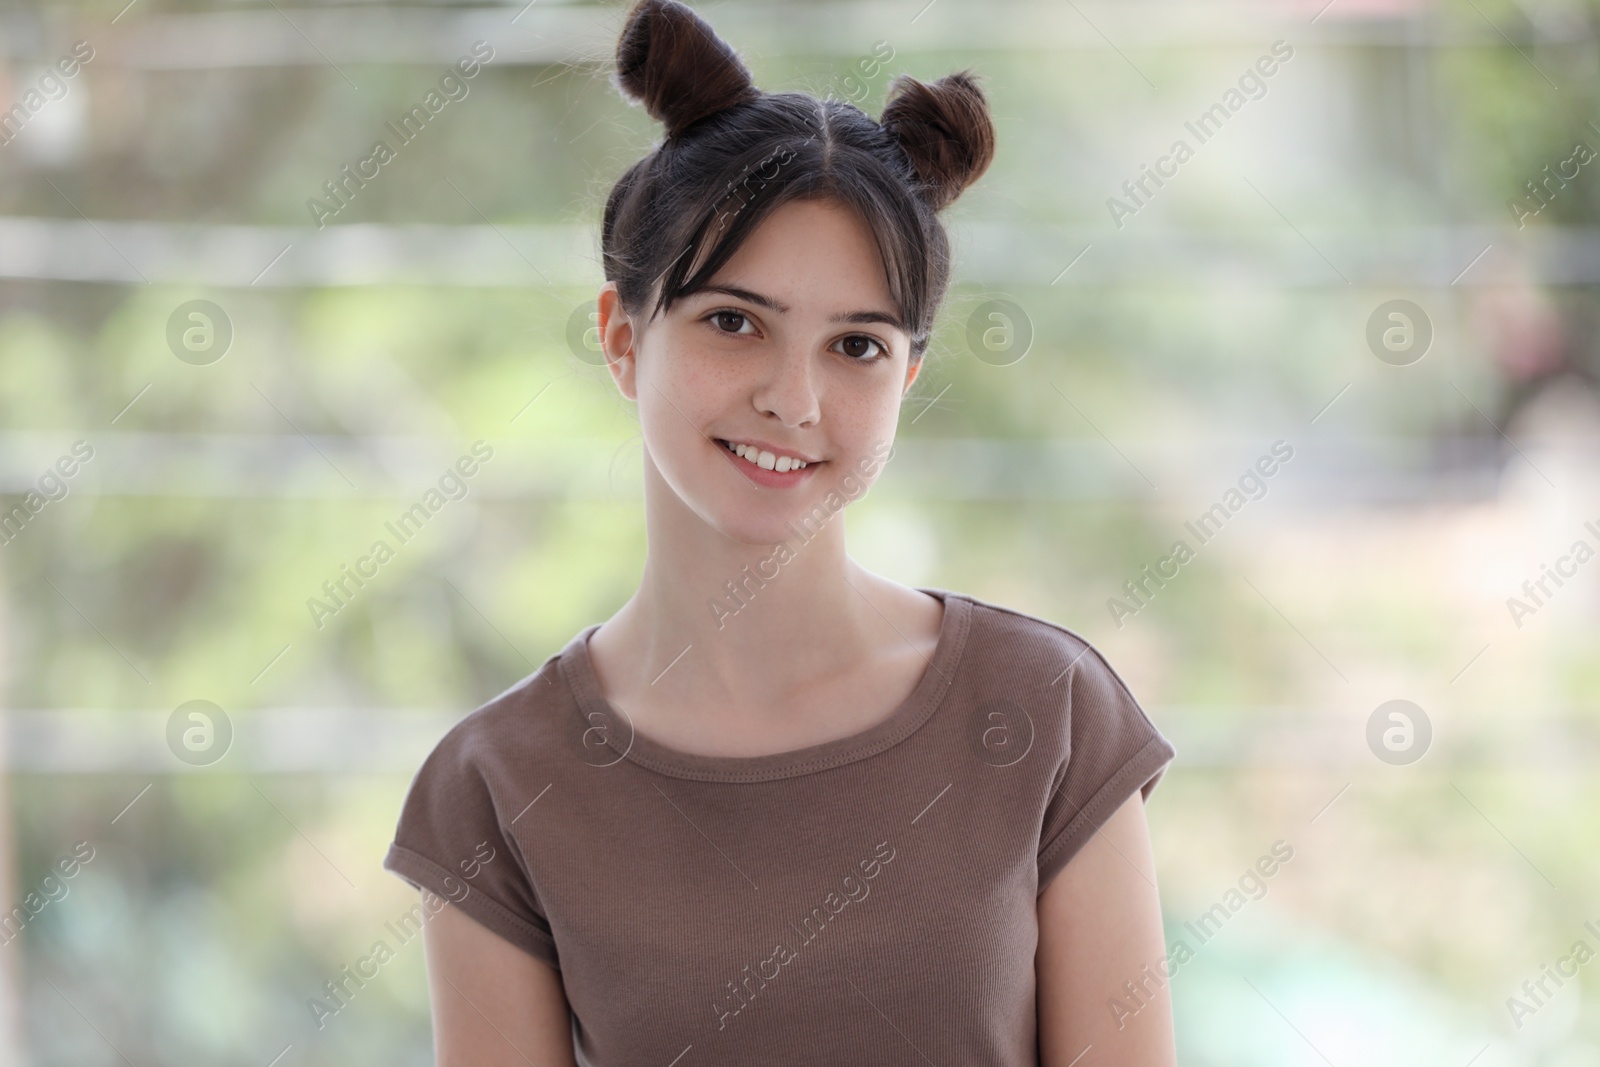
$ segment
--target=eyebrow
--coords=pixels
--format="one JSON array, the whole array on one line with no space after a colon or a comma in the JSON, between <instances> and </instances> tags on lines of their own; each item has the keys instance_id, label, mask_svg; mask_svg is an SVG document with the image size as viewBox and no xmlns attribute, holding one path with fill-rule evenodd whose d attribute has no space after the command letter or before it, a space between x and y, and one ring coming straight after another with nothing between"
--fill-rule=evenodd
<instances>
[{"instance_id":1,"label":"eyebrow","mask_svg":"<svg viewBox=\"0 0 1600 1067\"><path fill-rule=\"evenodd\" d=\"M708 285L697 291L703 293L721 293L782 314L789 312L790 308L772 298L737 286L717 285ZM896 316L879 310L861 310L836 314L828 321L838 323L861 324L878 323L888 325L909 333L908 327Z\"/></svg>"}]
</instances>

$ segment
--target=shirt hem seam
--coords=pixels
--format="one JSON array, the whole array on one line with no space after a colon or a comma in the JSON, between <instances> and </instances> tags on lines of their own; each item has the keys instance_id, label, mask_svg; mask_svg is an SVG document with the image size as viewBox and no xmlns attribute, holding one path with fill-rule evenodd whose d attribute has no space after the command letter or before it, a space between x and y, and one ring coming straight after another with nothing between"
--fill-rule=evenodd
<instances>
[{"instance_id":1,"label":"shirt hem seam","mask_svg":"<svg viewBox=\"0 0 1600 1067\"><path fill-rule=\"evenodd\" d=\"M469 885L467 896L454 901L445 890L445 879L454 879L465 885L463 881L433 860L404 846L392 843L382 866L413 884L425 888L453 904L486 928L559 970L557 953L553 937L520 917L482 890L473 891Z\"/></svg>"},{"instance_id":2,"label":"shirt hem seam","mask_svg":"<svg viewBox=\"0 0 1600 1067\"><path fill-rule=\"evenodd\" d=\"M1083 823L1092 823L1097 829L1112 812L1105 809L1111 798L1121 803L1133 794L1125 791L1130 782L1136 780L1138 790L1164 769L1173 757L1170 743L1158 734L1153 736L1099 789L1089 798L1039 857L1038 866L1041 873L1047 871L1053 876L1088 840L1082 832ZM1041 894L1049 877L1040 877Z\"/></svg>"}]
</instances>

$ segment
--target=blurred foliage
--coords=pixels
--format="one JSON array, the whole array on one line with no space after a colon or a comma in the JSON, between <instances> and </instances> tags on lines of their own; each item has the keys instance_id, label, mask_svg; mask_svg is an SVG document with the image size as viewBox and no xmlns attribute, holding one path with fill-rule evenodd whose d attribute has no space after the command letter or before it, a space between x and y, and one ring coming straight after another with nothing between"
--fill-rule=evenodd
<instances>
[{"instance_id":1,"label":"blurred foliage","mask_svg":"<svg viewBox=\"0 0 1600 1067\"><path fill-rule=\"evenodd\" d=\"M1600 687L1595 598L1525 631L1508 630L1498 605L1537 560L1506 581L1459 573L1471 520L1497 501L1345 502L1324 486L1276 487L1122 630L1103 605L1228 484L1144 485L1128 466L1173 467L1199 441L1228 449L1240 470L1281 436L1301 450L1282 483L1337 454L1480 438L1501 451L1503 485L1530 474L1463 398L1514 392L1473 320L1477 292L1435 290L1440 352L1400 375L1364 352L1360 331L1382 293L1353 286L1277 287L1198 268L1185 283L1070 281L1009 288L1038 334L1027 360L997 369L966 351L965 317L994 287L961 271L900 431L908 438L1073 442L1130 492L1061 499L921 500L875 491L848 518L863 562L903 581L959 590L1067 624L1101 646L1181 752L1151 805L1171 939L1277 837L1293 841L1298 858L1174 987L1184 1063L1243 1065L1317 1061L1238 976L1249 976L1344 1062L1399 1063L1402 1048L1492 1049L1478 1064L1600 1064L1600 1014L1587 1002L1561 1027L1528 1038L1510 1029L1503 1002L1597 917L1594 774ZM97 495L94 464L1 552L7 708L163 710L200 695L242 715L292 707L471 710L620 606L636 585L646 543L638 500L469 495L409 545L321 631L303 603L414 496ZM1261 48L1167 47L1133 51L1154 92L1111 50L900 50L892 68L929 78L968 65L980 70L1000 121L1000 159L949 216L959 250L971 227L992 223L1080 239L1054 250L1063 266L1088 242L1114 242L1103 201L1281 32L1298 48L1267 100L1313 110L1292 141L1235 130L1133 223L1146 232L1227 236L1264 251L1293 219L1318 232L1377 238L1400 226L1513 224L1506 202L1580 138L1599 148L1594 3L1532 12L1566 32L1543 45L1524 5L1422 4L1401 32L1467 42L1428 48L1339 38L1385 16L1326 13L1327 48L1292 14L1261 24ZM283 1064L429 1063L421 948L413 943L321 1031L304 1004L413 903L410 890L379 867L409 775L242 774L223 765L205 773L11 776L18 890L80 839L99 850L62 902L45 911L14 949L30 1039L40 1064L116 1062L79 1010L136 1063L266 1063L292 1043ZM635 422L606 375L568 352L565 325L593 288L368 287L200 290L11 279L0 281L0 429L101 442L122 433L351 438L418 435L457 443L601 443L623 475L639 466ZM84 158L54 171L0 149L0 215L306 226L305 202L437 77L426 64L341 64L360 92L323 67L131 70L109 48L86 69L92 132ZM658 136L646 115L619 100L600 65L529 67L503 61L523 38L508 35L463 100L369 185L335 223L596 223L608 184ZM1361 738L1369 709L1401 692L1435 710L1436 750L1410 769L1378 765ZM169 312L196 295L223 303L237 331L228 357L206 368L178 363L163 340ZM761 85L827 91L851 57L766 50L748 56ZM55 27L37 58L108 19L107 4L65 3L7 12L11 24ZM1600 182L1588 166L1535 222L1540 233L1595 226ZM895 34L883 7L837 7L861 53ZM1236 179L1245 163L1268 169L1272 211ZM1593 311L1591 287L1556 292L1568 322ZM211 8L144 0L125 23ZM1109 32L1143 16L1104 7L1084 10ZM1355 995L1364 983L1385 990L1390 1016ZM1571 500L1573 516L1600 519L1596 500ZM376 25L400 5L359 4Z\"/></svg>"}]
</instances>

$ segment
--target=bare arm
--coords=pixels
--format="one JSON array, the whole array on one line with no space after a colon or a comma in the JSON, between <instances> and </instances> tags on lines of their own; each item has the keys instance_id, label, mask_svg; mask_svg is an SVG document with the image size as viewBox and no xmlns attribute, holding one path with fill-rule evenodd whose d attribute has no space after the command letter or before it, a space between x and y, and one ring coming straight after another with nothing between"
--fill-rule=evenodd
<instances>
[{"instance_id":1,"label":"bare arm","mask_svg":"<svg viewBox=\"0 0 1600 1067\"><path fill-rule=\"evenodd\" d=\"M435 1062L440 1067L575 1067L568 1003L557 971L448 904L424 924L424 943L433 1019Z\"/></svg>"},{"instance_id":2,"label":"bare arm","mask_svg":"<svg viewBox=\"0 0 1600 1067\"><path fill-rule=\"evenodd\" d=\"M1040 1067L1175 1067L1176 1058L1169 992L1161 963L1166 953L1155 879L1154 860L1141 796L1135 792L1048 884L1038 900L1039 943L1036 957ZM1131 981L1137 996L1124 986Z\"/></svg>"}]
</instances>

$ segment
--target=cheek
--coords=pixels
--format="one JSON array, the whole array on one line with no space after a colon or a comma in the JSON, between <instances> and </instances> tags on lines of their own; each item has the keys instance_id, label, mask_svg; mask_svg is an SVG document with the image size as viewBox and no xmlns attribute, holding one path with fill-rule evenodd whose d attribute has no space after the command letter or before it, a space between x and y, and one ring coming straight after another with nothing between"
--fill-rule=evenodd
<instances>
[{"instance_id":1,"label":"cheek","mask_svg":"<svg viewBox=\"0 0 1600 1067\"><path fill-rule=\"evenodd\" d=\"M681 347L646 351L640 357L637 381L637 399L641 428L647 444L660 462L696 447L710 426L730 409L738 390L738 383L727 368L719 366L702 351Z\"/></svg>"},{"instance_id":2,"label":"cheek","mask_svg":"<svg viewBox=\"0 0 1600 1067\"><path fill-rule=\"evenodd\" d=\"M899 385L904 379L885 375L871 382L865 380L867 375L844 376L830 394L825 415L831 421L835 440L861 452L868 451L873 443L894 439L904 400Z\"/></svg>"},{"instance_id":3,"label":"cheek","mask_svg":"<svg viewBox=\"0 0 1600 1067\"><path fill-rule=\"evenodd\" d=\"M670 352L656 362L656 375L651 379L664 395L668 396L686 412L692 415L694 410L711 411L737 389L737 381L731 367L719 364L708 351L691 349Z\"/></svg>"},{"instance_id":4,"label":"cheek","mask_svg":"<svg viewBox=\"0 0 1600 1067\"><path fill-rule=\"evenodd\" d=\"M900 408L896 398L873 397L868 401L848 405L838 413L836 425L842 427L840 431L852 450L861 454L870 452L874 444L893 440L896 434Z\"/></svg>"},{"instance_id":5,"label":"cheek","mask_svg":"<svg viewBox=\"0 0 1600 1067\"><path fill-rule=\"evenodd\" d=\"M691 325L672 322L657 328L640 348L639 373L641 381L651 383L662 392L682 404L684 399L728 389L731 384L731 369L723 355Z\"/></svg>"}]
</instances>

